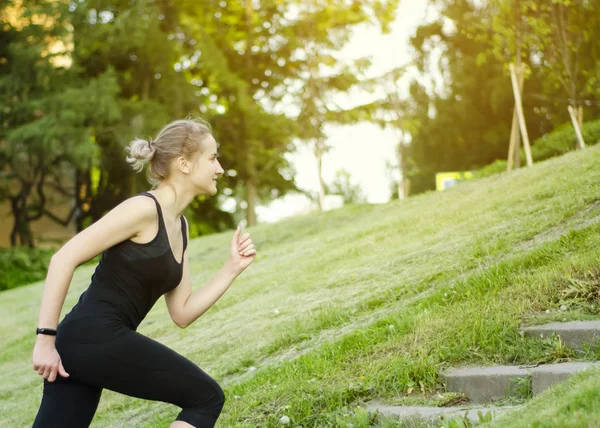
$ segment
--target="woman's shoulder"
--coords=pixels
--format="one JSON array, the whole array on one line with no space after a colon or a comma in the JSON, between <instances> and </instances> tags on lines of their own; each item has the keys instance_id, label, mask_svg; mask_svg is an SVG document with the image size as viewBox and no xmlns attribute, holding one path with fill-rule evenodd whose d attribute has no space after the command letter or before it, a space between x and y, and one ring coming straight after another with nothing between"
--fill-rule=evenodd
<instances>
[{"instance_id":1,"label":"woman's shoulder","mask_svg":"<svg viewBox=\"0 0 600 428\"><path fill-rule=\"evenodd\" d=\"M128 198L121 203L124 207L126 209L132 212L132 214L144 217L155 217L157 212L157 202L153 198L151 194L145 192L143 193L139 193Z\"/></svg>"},{"instance_id":2,"label":"woman's shoulder","mask_svg":"<svg viewBox=\"0 0 600 428\"><path fill-rule=\"evenodd\" d=\"M143 232L149 223L156 222L157 211L154 201L149 197L141 195L136 195L126 199L113 208L102 217L69 240L56 254L68 260L74 262L76 266L94 257L109 248L121 242L132 238Z\"/></svg>"}]
</instances>

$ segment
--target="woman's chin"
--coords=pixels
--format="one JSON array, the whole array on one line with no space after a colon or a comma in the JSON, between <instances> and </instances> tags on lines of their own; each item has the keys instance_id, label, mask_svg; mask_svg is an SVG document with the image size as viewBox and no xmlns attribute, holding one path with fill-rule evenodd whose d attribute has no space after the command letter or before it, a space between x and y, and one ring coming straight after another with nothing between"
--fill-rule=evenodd
<instances>
[{"instance_id":1,"label":"woman's chin","mask_svg":"<svg viewBox=\"0 0 600 428\"><path fill-rule=\"evenodd\" d=\"M197 193L197 196L199 196L210 195L208 196L215 195L217 192L217 190L214 185L207 188L200 188Z\"/></svg>"}]
</instances>

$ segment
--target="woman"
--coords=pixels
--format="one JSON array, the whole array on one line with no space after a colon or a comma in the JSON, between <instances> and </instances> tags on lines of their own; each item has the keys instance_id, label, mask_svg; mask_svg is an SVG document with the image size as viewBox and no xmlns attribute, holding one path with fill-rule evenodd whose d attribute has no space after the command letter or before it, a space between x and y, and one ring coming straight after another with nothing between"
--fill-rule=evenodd
<instances>
[{"instance_id":1,"label":"woman","mask_svg":"<svg viewBox=\"0 0 600 428\"><path fill-rule=\"evenodd\" d=\"M179 120L164 126L155 141L134 140L130 145L127 160L139 172L148 161L148 178L154 190L136 195L118 205L98 221L72 238L52 257L44 289L33 356L33 369L44 378L43 397L33 427L77 428L90 426L103 388L145 399L172 403L183 408L170 428L197 427L213 427L224 405L224 394L219 385L192 362L165 346L136 332L138 326L160 296L164 294L170 316L178 327L186 328L213 305L257 256L248 232L242 235L239 225L231 241L230 256L222 269L203 288L192 292L186 247L189 237L188 223L181 213L197 195L213 195L217 192L216 181L224 172L217 159L217 145L207 125L191 120ZM102 257L92 277L91 284L57 327L59 315L75 268L101 253Z\"/></svg>"}]
</instances>

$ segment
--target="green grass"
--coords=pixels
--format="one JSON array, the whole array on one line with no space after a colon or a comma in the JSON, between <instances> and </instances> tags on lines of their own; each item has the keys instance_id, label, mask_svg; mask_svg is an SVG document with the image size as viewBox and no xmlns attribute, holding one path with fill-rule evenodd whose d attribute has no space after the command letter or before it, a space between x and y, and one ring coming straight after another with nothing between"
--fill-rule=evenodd
<instances>
[{"instance_id":1,"label":"green grass","mask_svg":"<svg viewBox=\"0 0 600 428\"><path fill-rule=\"evenodd\" d=\"M508 426L516 428L527 428L531 427L542 428L567 427L595 427L600 426L600 412L598 408L600 400L600 368L577 374L565 382L545 392L532 400L527 407L513 414L502 417L483 426L487 428L500 428Z\"/></svg>"},{"instance_id":2,"label":"green grass","mask_svg":"<svg viewBox=\"0 0 600 428\"><path fill-rule=\"evenodd\" d=\"M171 322L162 298L141 325L138 331L160 341L195 362L224 386L227 399L218 427L277 427L282 416L290 417L289 427L402 426L391 421L373 421L362 408L367 400L440 404L441 372L448 367L472 364L511 364L557 362L575 358L589 360L600 357L590 350L578 354L553 338L538 342L521 336L518 327L548 320L599 319L598 302L600 239L600 150L594 147L509 173L464 183L443 193L432 193L383 205L355 205L331 212L298 217L273 225L263 225L250 229L259 254L254 264L237 280L219 302L193 325L182 331ZM0 426L25 426L34 420L43 385L30 363L42 290L42 282L3 292L0 304L2 352L0 356ZM178 408L169 404L150 402L105 391L92 426L164 427L177 415ZM194 289L206 282L226 259L231 233L193 239L189 248ZM87 287L94 267L81 267L75 274L61 317L75 304L81 292ZM581 417L599 418L600 398L589 393L590 405ZM513 421L525 420L529 406ZM588 388L600 387L600 376ZM563 416L552 413L549 421Z\"/></svg>"}]
</instances>

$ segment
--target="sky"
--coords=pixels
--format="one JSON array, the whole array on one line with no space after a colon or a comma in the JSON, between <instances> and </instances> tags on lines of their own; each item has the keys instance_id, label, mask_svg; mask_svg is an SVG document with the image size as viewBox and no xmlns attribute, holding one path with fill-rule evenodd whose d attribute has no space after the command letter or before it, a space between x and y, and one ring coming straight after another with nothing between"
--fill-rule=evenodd
<instances>
[{"instance_id":1,"label":"sky","mask_svg":"<svg viewBox=\"0 0 600 428\"><path fill-rule=\"evenodd\" d=\"M338 170L345 169L350 173L352 182L360 186L369 203L384 203L390 200L392 179L386 165L386 160L397 166L395 147L398 137L393 129L383 129L377 125L364 123L350 126L326 126L326 132L328 139L327 144L333 147L323 158L323 175L325 182L330 183ZM357 28L348 44L340 53L343 59L351 59L371 55L372 63L370 74L377 75L408 63L412 59L408 41L418 26L422 24L433 11L426 0L401 0L391 32L383 35L377 27ZM267 206L259 206L256 211L259 222L272 223L286 217L306 212L316 208L304 195L290 194L273 202ZM317 161L309 147L299 142L297 151L286 156L296 170L296 182L299 188L316 192L318 188ZM367 94L352 94L351 99L352 104L360 104L372 101ZM340 203L336 198L329 198L326 202L326 207L337 208ZM414 75L415 71L410 69L406 77ZM398 179L399 173L395 172L394 178ZM351 105L341 105L347 109Z\"/></svg>"}]
</instances>

